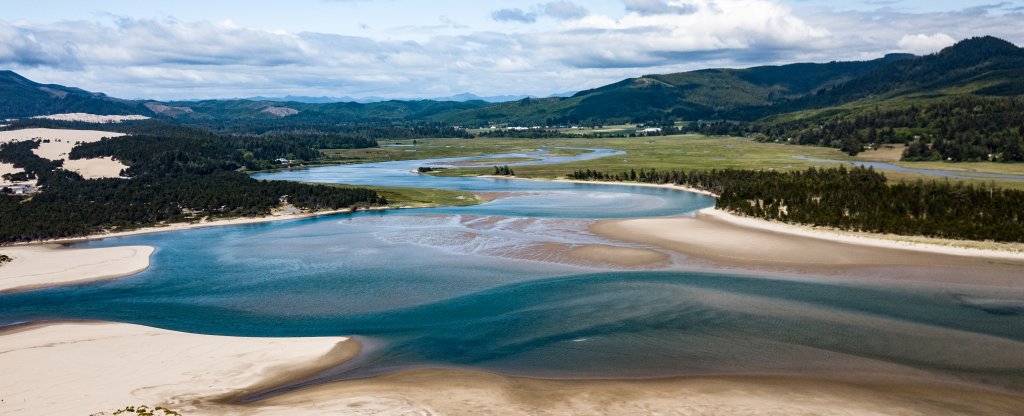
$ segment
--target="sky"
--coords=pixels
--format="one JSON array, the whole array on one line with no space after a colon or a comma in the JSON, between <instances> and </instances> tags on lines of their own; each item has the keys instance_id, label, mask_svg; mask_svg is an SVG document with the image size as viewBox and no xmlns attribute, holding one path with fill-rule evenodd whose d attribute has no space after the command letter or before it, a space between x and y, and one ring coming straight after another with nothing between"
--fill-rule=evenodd
<instances>
[{"instance_id":1,"label":"sky","mask_svg":"<svg viewBox=\"0 0 1024 416\"><path fill-rule=\"evenodd\" d=\"M296 95L341 97L430 98L469 92L481 95L548 95L583 90L635 76L709 68L872 59L894 52L929 54L971 36L993 35L1024 46L1024 1L881 0L829 1L817 0L507 0L487 1L417 0L210 0L140 1L90 0L5 1L0 19L0 69L10 69L38 82L74 86L123 98L164 100Z\"/></svg>"}]
</instances>

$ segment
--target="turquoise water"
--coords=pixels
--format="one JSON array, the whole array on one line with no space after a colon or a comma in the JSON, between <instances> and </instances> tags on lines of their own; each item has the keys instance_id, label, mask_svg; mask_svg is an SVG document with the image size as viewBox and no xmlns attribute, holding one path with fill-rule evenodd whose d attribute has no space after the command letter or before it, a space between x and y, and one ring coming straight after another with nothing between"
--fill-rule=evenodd
<instances>
[{"instance_id":1,"label":"turquoise water","mask_svg":"<svg viewBox=\"0 0 1024 416\"><path fill-rule=\"evenodd\" d=\"M981 300L967 288L929 291L837 283L809 276L798 280L749 275L686 272L676 270L636 271L577 264L560 257L540 258L523 255L544 244L609 243L585 231L591 218L684 214L714 204L708 197L663 189L466 178L437 178L407 173L424 162L416 161L320 168L259 175L263 178L510 191L514 196L475 207L369 212L308 219L137 236L84 243L82 247L140 244L157 247L150 269L131 278L0 295L0 324L45 320L82 319L128 322L190 332L246 336L311 336L358 335L368 348L362 356L309 382L367 376L423 366L469 368L536 377L650 377L705 374L837 374L876 377L894 376L967 381L1024 392L1024 310L1020 299Z\"/></svg>"}]
</instances>

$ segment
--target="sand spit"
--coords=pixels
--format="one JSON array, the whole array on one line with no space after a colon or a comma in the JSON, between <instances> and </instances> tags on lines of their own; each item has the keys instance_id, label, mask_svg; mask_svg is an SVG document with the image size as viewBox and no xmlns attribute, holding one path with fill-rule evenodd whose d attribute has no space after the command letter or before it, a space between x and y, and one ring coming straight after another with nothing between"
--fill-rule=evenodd
<instances>
[{"instance_id":1,"label":"sand spit","mask_svg":"<svg viewBox=\"0 0 1024 416\"><path fill-rule=\"evenodd\" d=\"M348 360L358 352L358 346L343 337L293 338L250 338L198 335L120 323L59 323L13 328L0 333L0 393L0 414L11 416L24 415L86 415L102 412L110 413L128 405L163 405L188 415L212 413L197 410L205 405L251 389L262 389L261 385L274 386L304 378Z\"/></svg>"},{"instance_id":2,"label":"sand spit","mask_svg":"<svg viewBox=\"0 0 1024 416\"><path fill-rule=\"evenodd\" d=\"M235 399L308 378L353 358L360 350L359 344L342 337L302 338L242 338L190 334L119 323L54 323L12 328L0 333L0 367L6 376L0 380L0 412L6 415L80 415L111 411L129 405L163 405L188 415L432 415L520 414L524 415L605 414L744 415L956 415L965 414L1014 415L1024 404L1024 396L954 385L922 384L900 381L867 383L794 377L745 376L625 380L548 380L501 376L487 373L445 369L415 370L372 378L329 383L288 392L251 403L240 403Z\"/></svg>"},{"instance_id":3,"label":"sand spit","mask_svg":"<svg viewBox=\"0 0 1024 416\"><path fill-rule=\"evenodd\" d=\"M1013 415L1024 403L1024 397L961 388L905 384L861 384L815 379L771 377L702 377L648 380L547 380L507 377L485 373L450 370L417 370L369 379L328 384L257 402L240 414L274 415L278 414L330 415L342 411L353 414L380 415L414 414L473 415L492 414L525 415L714 415L962 415L968 414ZM227 408L219 414L233 414Z\"/></svg>"},{"instance_id":4,"label":"sand spit","mask_svg":"<svg viewBox=\"0 0 1024 416\"><path fill-rule=\"evenodd\" d=\"M592 232L607 239L651 245L676 251L695 261L703 261L715 266L753 270L768 270L830 275L836 274L869 276L877 273L880 278L936 283L982 285L1024 289L1024 254L1002 251L937 246L864 237L738 217L708 208L691 217L653 218L599 221L590 227Z\"/></svg>"},{"instance_id":5,"label":"sand spit","mask_svg":"<svg viewBox=\"0 0 1024 416\"><path fill-rule=\"evenodd\" d=\"M0 293L22 291L46 287L114 279L135 274L148 268L150 257L154 251L154 247L142 246L130 246L103 248L75 249L61 247L56 245L23 246L0 247L0 253L11 257L13 261L0 266Z\"/></svg>"}]
</instances>

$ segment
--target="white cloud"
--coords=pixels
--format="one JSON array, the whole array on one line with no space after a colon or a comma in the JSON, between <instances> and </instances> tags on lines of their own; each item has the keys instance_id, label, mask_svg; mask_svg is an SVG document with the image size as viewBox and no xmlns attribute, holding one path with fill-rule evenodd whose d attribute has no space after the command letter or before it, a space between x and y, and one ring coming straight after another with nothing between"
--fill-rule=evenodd
<instances>
[{"instance_id":1,"label":"white cloud","mask_svg":"<svg viewBox=\"0 0 1024 416\"><path fill-rule=\"evenodd\" d=\"M0 64L43 82L68 84L127 98L195 98L264 95L312 95L408 97L447 95L468 91L483 95L516 94L544 95L598 86L630 76L727 66L738 67L763 64L876 58L891 51L932 52L966 37L990 34L1018 42L1024 39L1017 14L964 11L914 14L882 10L838 12L819 8L794 9L774 0L623 0L618 15L581 0L526 3L526 10L514 9L506 20L533 24L502 25L490 21L488 30L465 30L407 40L251 28L240 22L117 18L105 23L74 21L45 24L0 22ZM459 26L453 19L438 17L442 25Z\"/></svg>"},{"instance_id":2,"label":"white cloud","mask_svg":"<svg viewBox=\"0 0 1024 416\"><path fill-rule=\"evenodd\" d=\"M944 33L936 33L932 35L919 34L913 35L906 35L901 38L897 44L898 48L903 51L921 55L932 53L954 44L957 40Z\"/></svg>"}]
</instances>

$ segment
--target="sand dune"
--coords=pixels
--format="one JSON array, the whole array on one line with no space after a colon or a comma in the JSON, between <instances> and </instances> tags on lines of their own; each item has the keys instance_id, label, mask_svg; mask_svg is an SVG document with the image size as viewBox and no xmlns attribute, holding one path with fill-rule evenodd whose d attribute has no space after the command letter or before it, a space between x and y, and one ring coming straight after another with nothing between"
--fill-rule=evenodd
<instances>
[{"instance_id":1,"label":"sand dune","mask_svg":"<svg viewBox=\"0 0 1024 416\"><path fill-rule=\"evenodd\" d=\"M74 130L35 128L29 129L6 131L0 131L0 143L40 139L49 141L41 144L34 152L38 156L52 160L64 160L65 169L76 171L87 179L106 178L118 177L121 170L128 167L110 157L80 160L69 160L69 153L77 144L95 142L107 137L117 137L124 136L124 133L89 130Z\"/></svg>"},{"instance_id":2,"label":"sand dune","mask_svg":"<svg viewBox=\"0 0 1024 416\"><path fill-rule=\"evenodd\" d=\"M12 262L0 265L0 292L28 290L33 288L111 279L135 274L148 268L150 255L155 251L151 246L132 246L86 249L71 249L53 245L33 245L28 246L0 247L0 253L13 258Z\"/></svg>"},{"instance_id":3,"label":"sand dune","mask_svg":"<svg viewBox=\"0 0 1024 416\"><path fill-rule=\"evenodd\" d=\"M37 119L45 119L61 121L67 121L93 123L120 123L126 121L148 120L150 117L139 115L100 115L85 113L66 113L62 114L57 114L37 116L31 117Z\"/></svg>"}]
</instances>

